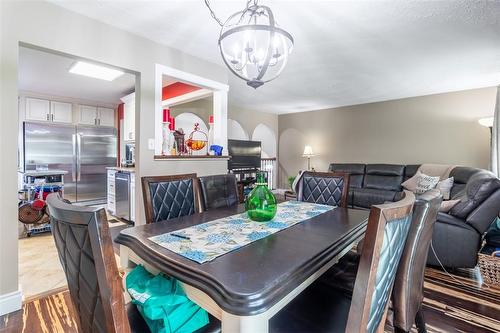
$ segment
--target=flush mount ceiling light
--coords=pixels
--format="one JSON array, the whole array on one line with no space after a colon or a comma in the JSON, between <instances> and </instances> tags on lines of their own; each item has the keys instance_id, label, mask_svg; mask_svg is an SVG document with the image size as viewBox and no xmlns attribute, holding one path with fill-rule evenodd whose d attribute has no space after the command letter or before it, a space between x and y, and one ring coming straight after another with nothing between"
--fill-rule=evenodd
<instances>
[{"instance_id":1,"label":"flush mount ceiling light","mask_svg":"<svg viewBox=\"0 0 500 333\"><path fill-rule=\"evenodd\" d=\"M70 73L91 77L108 81L112 81L125 73L122 71L103 66L81 61L77 61L69 70Z\"/></svg>"},{"instance_id":2,"label":"flush mount ceiling light","mask_svg":"<svg viewBox=\"0 0 500 333\"><path fill-rule=\"evenodd\" d=\"M213 17L221 27L220 37L218 43L223 60L232 73L246 81L249 86L256 88L276 78L283 70L286 65L289 55L292 51L294 42L293 37L286 31L278 27L270 7L258 5L257 0L248 0L246 8L230 16L224 23L218 19L210 6L209 0L204 1Z\"/></svg>"}]
</instances>

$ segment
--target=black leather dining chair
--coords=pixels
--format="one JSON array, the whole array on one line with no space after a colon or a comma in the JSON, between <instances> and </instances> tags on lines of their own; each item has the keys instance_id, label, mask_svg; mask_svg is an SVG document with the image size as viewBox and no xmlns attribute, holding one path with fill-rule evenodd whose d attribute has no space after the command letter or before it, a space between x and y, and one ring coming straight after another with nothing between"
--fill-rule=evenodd
<instances>
[{"instance_id":1,"label":"black leather dining chair","mask_svg":"<svg viewBox=\"0 0 500 333\"><path fill-rule=\"evenodd\" d=\"M63 202L58 193L48 195L47 204L49 208L52 231L62 267L65 273L71 298L77 317L80 333L110 333L149 332L147 325L134 305L130 304L126 307L123 294L122 279L117 266L105 211L103 208L99 209L73 205Z\"/></svg>"},{"instance_id":2,"label":"black leather dining chair","mask_svg":"<svg viewBox=\"0 0 500 333\"><path fill-rule=\"evenodd\" d=\"M307 288L276 315L270 320L270 331L279 333L304 332L338 332L361 333L383 332L387 311L387 306L392 290L398 266L411 225L412 209L415 198L412 192L405 191L404 198L397 202L372 206L366 231L365 242L360 259L354 290L351 298L334 288L325 288L324 284L314 283Z\"/></svg>"},{"instance_id":3,"label":"black leather dining chair","mask_svg":"<svg viewBox=\"0 0 500 333\"><path fill-rule=\"evenodd\" d=\"M396 276L389 309L388 321L389 326L393 326L396 332L410 332L413 325L415 324L419 332L426 332L425 321L421 309L423 298L423 287L426 262L437 214L442 200L442 196L440 190L431 190L417 197L414 206L411 226ZM349 253L328 271L318 279L318 283L324 284L326 288L334 288L342 291L347 295L352 294L360 258L360 249L363 245L358 247L359 253Z\"/></svg>"},{"instance_id":4,"label":"black leather dining chair","mask_svg":"<svg viewBox=\"0 0 500 333\"><path fill-rule=\"evenodd\" d=\"M153 223L193 214L201 211L200 195L199 190L199 185L196 174L184 174L180 175L142 177L142 188L146 219L146 223Z\"/></svg>"},{"instance_id":5,"label":"black leather dining chair","mask_svg":"<svg viewBox=\"0 0 500 333\"><path fill-rule=\"evenodd\" d=\"M343 207L347 207L349 184L349 174L345 173L327 172L304 172L299 181L297 192L297 200L302 201Z\"/></svg>"},{"instance_id":6,"label":"black leather dining chair","mask_svg":"<svg viewBox=\"0 0 500 333\"><path fill-rule=\"evenodd\" d=\"M77 317L78 331L84 333L150 333L149 328L135 305L131 303L125 304L122 279L118 269L113 248L113 243L109 229L105 210L74 205L64 202L57 192L48 196L47 203L49 209L53 235L61 263L67 279L70 295ZM215 333L220 332L220 321L209 315L210 323L193 333Z\"/></svg>"},{"instance_id":7,"label":"black leather dining chair","mask_svg":"<svg viewBox=\"0 0 500 333\"><path fill-rule=\"evenodd\" d=\"M222 174L220 175L215 175L199 177L203 211L207 210L233 206L238 205L239 201L237 185L237 181L234 174Z\"/></svg>"}]
</instances>

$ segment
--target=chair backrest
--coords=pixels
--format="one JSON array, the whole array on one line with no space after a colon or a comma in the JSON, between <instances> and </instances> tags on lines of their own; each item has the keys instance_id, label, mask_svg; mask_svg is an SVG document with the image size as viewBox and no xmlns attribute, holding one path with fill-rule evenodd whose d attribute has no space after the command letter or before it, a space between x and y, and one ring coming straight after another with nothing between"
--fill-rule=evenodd
<instances>
[{"instance_id":1,"label":"chair backrest","mask_svg":"<svg viewBox=\"0 0 500 333\"><path fill-rule=\"evenodd\" d=\"M49 208L52 230L60 260L66 275L71 298L78 317L80 332L87 333L104 332L112 333L131 332L125 308L122 285L122 280L117 267L105 211L103 208L97 209L73 205L63 202L59 194L55 193L48 196L47 203Z\"/></svg>"},{"instance_id":2,"label":"chair backrest","mask_svg":"<svg viewBox=\"0 0 500 333\"><path fill-rule=\"evenodd\" d=\"M222 174L220 175L216 175L199 177L201 194L203 207L204 210L215 209L223 207L230 207L239 203L237 184L236 178L234 174Z\"/></svg>"},{"instance_id":3,"label":"chair backrest","mask_svg":"<svg viewBox=\"0 0 500 333\"><path fill-rule=\"evenodd\" d=\"M302 201L335 206L347 207L347 198L349 187L349 173L327 172L304 172L304 173L299 182L297 194L297 200Z\"/></svg>"},{"instance_id":4,"label":"chair backrest","mask_svg":"<svg viewBox=\"0 0 500 333\"><path fill-rule=\"evenodd\" d=\"M200 211L200 203L199 186L196 174L181 174L183 175L160 176L142 177L142 188L146 219L146 223L153 223L193 214Z\"/></svg>"},{"instance_id":5,"label":"chair backrest","mask_svg":"<svg viewBox=\"0 0 500 333\"><path fill-rule=\"evenodd\" d=\"M398 266L411 224L413 206L415 199L413 192L405 191L404 198L397 202L380 205L375 205L371 207L364 243L357 274L348 319L346 332L383 332L389 298L391 294Z\"/></svg>"},{"instance_id":6,"label":"chair backrest","mask_svg":"<svg viewBox=\"0 0 500 333\"><path fill-rule=\"evenodd\" d=\"M442 196L440 190L432 190L426 192L418 197L414 205L411 225L402 255L399 264L392 293L393 325L407 332L411 331L411 327L415 322L415 317L420 308L423 298L423 289L424 275L430 243L432 239L433 229L442 200Z\"/></svg>"}]
</instances>

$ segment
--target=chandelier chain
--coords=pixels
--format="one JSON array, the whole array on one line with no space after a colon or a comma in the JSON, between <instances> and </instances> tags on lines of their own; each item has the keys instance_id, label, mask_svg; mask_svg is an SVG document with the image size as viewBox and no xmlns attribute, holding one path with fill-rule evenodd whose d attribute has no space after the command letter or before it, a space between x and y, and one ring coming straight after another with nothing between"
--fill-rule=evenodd
<instances>
[{"instance_id":1,"label":"chandelier chain","mask_svg":"<svg viewBox=\"0 0 500 333\"><path fill-rule=\"evenodd\" d=\"M216 15L212 8L211 7L209 0L204 0L206 7L209 9L210 13L210 14L215 21L222 27L224 24Z\"/></svg>"},{"instance_id":2,"label":"chandelier chain","mask_svg":"<svg viewBox=\"0 0 500 333\"><path fill-rule=\"evenodd\" d=\"M213 9L212 8L209 0L204 0L205 6L209 9L211 17L222 27L224 26L224 22L217 17ZM257 6L258 2L258 0L247 0L246 6L245 10L242 11L242 14L237 24L241 23L241 21L243 18L245 14L249 9L250 8L252 3L254 4L251 6Z\"/></svg>"}]
</instances>

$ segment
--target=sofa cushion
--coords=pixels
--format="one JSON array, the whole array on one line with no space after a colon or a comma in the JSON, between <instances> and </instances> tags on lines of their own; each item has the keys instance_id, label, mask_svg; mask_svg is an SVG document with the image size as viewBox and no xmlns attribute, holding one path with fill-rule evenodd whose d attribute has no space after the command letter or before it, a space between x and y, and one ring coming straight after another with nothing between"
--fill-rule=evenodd
<instances>
[{"instance_id":1,"label":"sofa cushion","mask_svg":"<svg viewBox=\"0 0 500 333\"><path fill-rule=\"evenodd\" d=\"M414 164L416 165L406 165L404 173L404 179L405 181L410 178L414 176L417 173L418 169L421 166L418 164Z\"/></svg>"},{"instance_id":2,"label":"sofa cushion","mask_svg":"<svg viewBox=\"0 0 500 333\"><path fill-rule=\"evenodd\" d=\"M454 184L451 190L450 194L450 198L454 199L463 195L463 190L464 192L465 187L471 176L481 171L481 169L466 167L459 166L452 169L448 177L454 177Z\"/></svg>"},{"instance_id":3,"label":"sofa cushion","mask_svg":"<svg viewBox=\"0 0 500 333\"><path fill-rule=\"evenodd\" d=\"M421 165L418 171L424 174L426 174L430 176L436 177L436 176L440 178L440 180L446 179L450 177L449 175L451 171L451 170L455 168L455 165L434 164L426 163Z\"/></svg>"},{"instance_id":4,"label":"sofa cushion","mask_svg":"<svg viewBox=\"0 0 500 333\"><path fill-rule=\"evenodd\" d=\"M454 206L460 202L459 198L454 200L446 200L442 201L441 206L440 204L439 212L448 213Z\"/></svg>"},{"instance_id":5,"label":"sofa cushion","mask_svg":"<svg viewBox=\"0 0 500 333\"><path fill-rule=\"evenodd\" d=\"M403 178L404 170L404 166L400 165L382 164L368 164L366 167L366 174L364 178L363 185L364 188L376 189L394 191L401 191L401 185Z\"/></svg>"},{"instance_id":6,"label":"sofa cushion","mask_svg":"<svg viewBox=\"0 0 500 333\"><path fill-rule=\"evenodd\" d=\"M382 204L387 201L395 201L395 198L398 192L396 191L383 190L379 189L363 188L364 189L353 189L353 198L352 200L353 206L358 207L369 208L373 205L378 204Z\"/></svg>"},{"instance_id":7,"label":"sofa cushion","mask_svg":"<svg viewBox=\"0 0 500 333\"><path fill-rule=\"evenodd\" d=\"M500 188L500 180L491 173L486 171L482 171L472 175L466 185L464 191L460 196L460 202L451 209L450 214L456 217L464 219L477 207L490 196L490 194Z\"/></svg>"},{"instance_id":8,"label":"sofa cushion","mask_svg":"<svg viewBox=\"0 0 500 333\"><path fill-rule=\"evenodd\" d=\"M365 171L365 164L349 163L331 163L328 171L336 172L340 172L349 173L350 176L349 181L349 188L360 188L362 187Z\"/></svg>"},{"instance_id":9,"label":"sofa cushion","mask_svg":"<svg viewBox=\"0 0 500 333\"><path fill-rule=\"evenodd\" d=\"M367 164L366 167L366 174L373 175L394 176L403 176L405 168L405 166L403 165L389 164Z\"/></svg>"}]
</instances>

